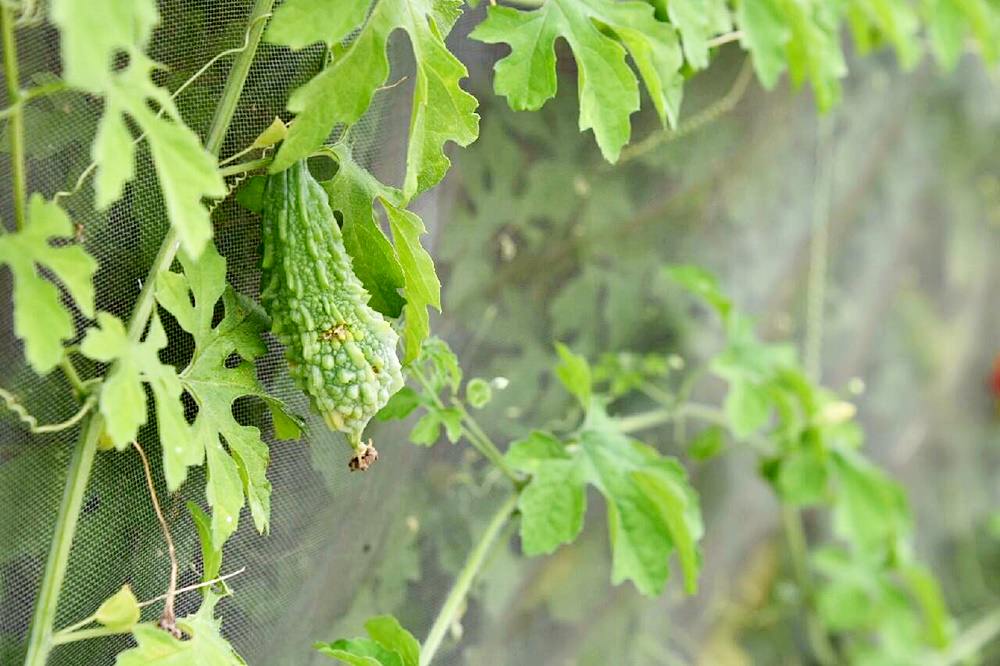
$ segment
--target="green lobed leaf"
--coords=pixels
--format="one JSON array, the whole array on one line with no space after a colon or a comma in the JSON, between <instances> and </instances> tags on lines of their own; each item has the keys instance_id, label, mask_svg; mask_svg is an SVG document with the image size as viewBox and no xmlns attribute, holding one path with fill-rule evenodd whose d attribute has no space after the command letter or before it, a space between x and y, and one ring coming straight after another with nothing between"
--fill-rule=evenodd
<instances>
[{"instance_id":1,"label":"green lobed leaf","mask_svg":"<svg viewBox=\"0 0 1000 666\"><path fill-rule=\"evenodd\" d=\"M168 91L152 82L151 73L157 66L142 52L159 18L155 2L148 0L125 2L101 0L91 3L80 3L73 0L54 0L51 17L60 30L65 79L71 85L104 97L106 110L99 123L92 148L92 156L97 167L95 182L96 205L100 209L107 208L121 197L124 185L134 177L134 143L126 118L130 118L144 134L151 152L169 218L184 248L196 257L213 233L208 210L202 203L203 198L222 198L227 192L213 156L203 148L197 135L184 125ZM129 55L128 65L119 71L113 59L119 52Z\"/></svg>"},{"instance_id":2,"label":"green lobed leaf","mask_svg":"<svg viewBox=\"0 0 1000 666\"><path fill-rule=\"evenodd\" d=\"M695 591L701 561L697 546L703 530L696 496L679 464L621 433L596 400L592 404L576 443L568 447L550 434L537 432L513 444L505 457L512 467L531 474L531 480L523 489L519 498L522 546L526 555L550 553L560 545L573 541L580 532L586 507L585 484L592 484L606 499L609 531L612 549L612 583L632 580L641 593L652 596L662 591L669 574L668 557L677 550L688 591Z\"/></svg>"},{"instance_id":3,"label":"green lobed leaf","mask_svg":"<svg viewBox=\"0 0 1000 666\"><path fill-rule=\"evenodd\" d=\"M742 30L741 43L752 55L754 68L763 86L768 89L773 88L787 66L785 58L785 49L791 34L782 14L782 0L742 0L737 5L737 21Z\"/></svg>"},{"instance_id":4,"label":"green lobed leaf","mask_svg":"<svg viewBox=\"0 0 1000 666\"><path fill-rule=\"evenodd\" d=\"M271 42L285 45L296 50L304 48L316 42L324 42L328 48L340 43L365 19L370 1L356 1L341 3L336 7L327 0L290 0L281 4L275 11L267 31L267 39Z\"/></svg>"},{"instance_id":5,"label":"green lobed leaf","mask_svg":"<svg viewBox=\"0 0 1000 666\"><path fill-rule=\"evenodd\" d=\"M177 639L153 623L145 623L134 626L133 635L137 645L118 654L114 666L147 666L151 664L164 666L247 666L245 662L221 635L221 621L214 617L214 609L220 597L212 591L208 591L198 611L192 615L177 620L177 626L184 632L184 639Z\"/></svg>"},{"instance_id":6,"label":"green lobed leaf","mask_svg":"<svg viewBox=\"0 0 1000 666\"><path fill-rule=\"evenodd\" d=\"M370 295L369 306L390 317L399 317L407 300L398 292L406 287L406 277L397 253L375 218L373 206L376 199L397 201L402 197L399 192L380 183L367 171L358 165L344 146L335 146L332 150L338 160L338 170L333 179L320 183L328 194L331 209L342 217L342 232L345 248L351 257L353 270Z\"/></svg>"},{"instance_id":7,"label":"green lobed leaf","mask_svg":"<svg viewBox=\"0 0 1000 666\"><path fill-rule=\"evenodd\" d=\"M911 527L911 521L904 493L899 485L874 465L853 451L841 450L835 453L832 459L836 473L837 488L834 509L834 532L862 552L881 557L894 556L902 539L909 535Z\"/></svg>"},{"instance_id":8,"label":"green lobed leaf","mask_svg":"<svg viewBox=\"0 0 1000 666\"><path fill-rule=\"evenodd\" d=\"M881 45L884 40L892 43L902 66L907 69L912 68L919 60L922 51L918 40L919 20L915 9L911 3L906 0L851 0L847 7L847 16L860 51L864 54Z\"/></svg>"},{"instance_id":9,"label":"green lobed leaf","mask_svg":"<svg viewBox=\"0 0 1000 666\"><path fill-rule=\"evenodd\" d=\"M411 633L402 627L396 618L386 615L374 617L365 623L365 628L369 635L374 640L386 648L395 652L401 656L403 666L418 666L420 649L420 645Z\"/></svg>"},{"instance_id":10,"label":"green lobed leaf","mask_svg":"<svg viewBox=\"0 0 1000 666\"><path fill-rule=\"evenodd\" d=\"M314 648L326 655L353 666L419 666L420 646L412 634L402 627L394 617L386 615L373 617L364 624L370 638L342 639L328 643L315 643Z\"/></svg>"},{"instance_id":11,"label":"green lobed leaf","mask_svg":"<svg viewBox=\"0 0 1000 666\"><path fill-rule=\"evenodd\" d=\"M444 340L437 337L429 337L424 341L418 362L428 377L431 389L436 395L447 388L452 396L457 394L463 375L457 357Z\"/></svg>"},{"instance_id":12,"label":"green lobed leaf","mask_svg":"<svg viewBox=\"0 0 1000 666\"><path fill-rule=\"evenodd\" d=\"M329 30L324 40L330 44L341 42L355 27L361 26L360 32L334 61L314 78L292 93L288 106L297 116L271 167L272 172L281 171L321 146L337 124L353 125L369 107L375 91L385 83L389 73L389 63L386 51L389 36L399 28L407 32L415 58L415 76L407 154L407 167L403 191L407 200L439 182L451 163L444 153L444 144L451 141L465 147L478 136L477 100L460 88L459 81L468 75L466 68L446 47L443 38L458 15L460 3L450 0L377 0L362 25L370 0L351 0L336 6L311 0L291 0L282 6L277 28L267 36L277 43L297 47ZM297 29L309 23L313 24L301 32Z\"/></svg>"},{"instance_id":13,"label":"green lobed leaf","mask_svg":"<svg viewBox=\"0 0 1000 666\"><path fill-rule=\"evenodd\" d=\"M410 442L418 445L431 446L437 442L440 436L441 420L440 414L435 410L430 410L417 421L409 435Z\"/></svg>"},{"instance_id":14,"label":"green lobed leaf","mask_svg":"<svg viewBox=\"0 0 1000 666\"><path fill-rule=\"evenodd\" d=\"M252 304L241 299L225 282L226 263L210 243L197 261L181 253L182 273L163 272L157 279L157 300L194 339L194 354L180 376L180 381L199 408L187 441L164 441L164 469L169 489L175 489L185 480L187 468L207 461L209 473L206 494L213 511L212 532L214 543L221 545L237 528L240 511L246 499L257 529L262 532L268 529L271 484L266 477L268 450L257 427L237 423L232 412L233 404L240 397L253 396L263 399L273 411L294 421L295 417L287 413L281 403L267 395L256 379L253 360L267 351L260 335L269 328L266 319ZM225 317L213 328L212 319L216 304L221 297L224 303ZM234 353L241 359L235 367L226 367L227 360Z\"/></svg>"},{"instance_id":15,"label":"green lobed leaf","mask_svg":"<svg viewBox=\"0 0 1000 666\"><path fill-rule=\"evenodd\" d=\"M115 363L111 372L105 379L100 390L99 407L105 421L105 430L113 445L119 450L126 448L136 437L139 427L146 423L147 416L146 397L143 384L149 384L155 400L157 421L160 440L163 444L165 466L171 455L172 447L183 446L191 437L190 429L185 419L181 400L182 386L174 368L161 362L157 353L167 346L167 337L158 316L154 313L144 340L136 342L131 341L121 320L106 312L98 312L97 327L89 329L79 348L86 357L105 363Z\"/></svg>"},{"instance_id":16,"label":"green lobed leaf","mask_svg":"<svg viewBox=\"0 0 1000 666\"><path fill-rule=\"evenodd\" d=\"M921 4L932 51L940 64L947 70L954 68L965 49L967 33L971 33L976 40L985 60L994 64L1000 56L1000 11L987 0L927 0Z\"/></svg>"},{"instance_id":17,"label":"green lobed leaf","mask_svg":"<svg viewBox=\"0 0 1000 666\"><path fill-rule=\"evenodd\" d=\"M561 545L572 542L581 533L586 506L585 486L581 466L567 451L563 443L549 433L534 431L527 438L513 442L505 458L516 469L530 473L533 479L521 492L518 499L518 507L521 513L520 534L524 553L530 556L552 553Z\"/></svg>"},{"instance_id":18,"label":"green lobed leaf","mask_svg":"<svg viewBox=\"0 0 1000 666\"><path fill-rule=\"evenodd\" d=\"M555 373L557 377L569 393L577 398L581 405L586 409L590 406L592 391L592 375L590 366L585 358L574 353L562 343L557 342L555 346L561 361L555 366Z\"/></svg>"},{"instance_id":19,"label":"green lobed leaf","mask_svg":"<svg viewBox=\"0 0 1000 666\"><path fill-rule=\"evenodd\" d=\"M67 215L56 203L46 201L36 192L29 200L25 228L0 236L0 264L7 265L13 277L14 331L24 342L27 361L37 373L44 374L53 369L63 357L63 342L76 334L73 319L62 303L58 287L40 274L39 269L44 268L56 277L85 316L92 317L94 313L94 296L93 277L97 269L97 261L78 245L51 246L50 241L71 239L73 235L73 224Z\"/></svg>"},{"instance_id":20,"label":"green lobed leaf","mask_svg":"<svg viewBox=\"0 0 1000 666\"><path fill-rule=\"evenodd\" d=\"M737 21L742 32L741 42L752 53L755 70L766 89L773 87L782 71L787 67L792 81L797 86L808 80L813 87L817 105L821 111L829 110L840 98L840 80L848 73L840 45L839 30L841 19L841 6L814 0L745 0L738 5ZM888 2L892 0L872 0L876 2Z\"/></svg>"},{"instance_id":21,"label":"green lobed leaf","mask_svg":"<svg viewBox=\"0 0 1000 666\"><path fill-rule=\"evenodd\" d=\"M383 199L382 204L386 211L399 259L406 281L405 291L407 302L403 310L405 325L403 334L404 346L404 363L410 363L419 356L422 344L430 332L428 306L441 311L440 292L440 283L436 274L431 256L422 246L419 239L426 231L422 220L412 212L396 207Z\"/></svg>"},{"instance_id":22,"label":"green lobed leaf","mask_svg":"<svg viewBox=\"0 0 1000 666\"><path fill-rule=\"evenodd\" d=\"M526 11L495 5L490 6L487 18L469 36L485 43L508 43L512 52L496 64L495 91L507 98L511 108L517 110L536 110L555 95L557 88L555 41L561 37L569 43L579 66L580 130L593 129L597 143L606 159L613 163L630 137L630 115L640 107L637 77L626 62L626 54L631 56L663 122L676 119L681 79L678 72L682 62L681 48L672 25L656 19L653 7L643 2L603 2L599 0L549 0L537 9Z\"/></svg>"}]
</instances>

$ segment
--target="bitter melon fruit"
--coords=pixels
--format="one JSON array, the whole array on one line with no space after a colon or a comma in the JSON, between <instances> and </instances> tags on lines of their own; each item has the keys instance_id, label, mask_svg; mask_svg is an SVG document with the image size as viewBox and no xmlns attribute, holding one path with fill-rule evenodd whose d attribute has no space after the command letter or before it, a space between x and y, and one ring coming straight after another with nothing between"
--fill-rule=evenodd
<instances>
[{"instance_id":1,"label":"bitter melon fruit","mask_svg":"<svg viewBox=\"0 0 1000 666\"><path fill-rule=\"evenodd\" d=\"M268 177L263 196L263 242L261 301L272 320L272 330L284 346L291 374L299 387L310 397L311 403L330 428L345 433L356 453L351 469L367 467L375 458L374 449L362 443L361 435L367 423L403 384L400 363L396 354L398 335L380 313L368 306L369 295L353 271L340 230L323 188L312 176L303 160L286 170Z\"/></svg>"}]
</instances>

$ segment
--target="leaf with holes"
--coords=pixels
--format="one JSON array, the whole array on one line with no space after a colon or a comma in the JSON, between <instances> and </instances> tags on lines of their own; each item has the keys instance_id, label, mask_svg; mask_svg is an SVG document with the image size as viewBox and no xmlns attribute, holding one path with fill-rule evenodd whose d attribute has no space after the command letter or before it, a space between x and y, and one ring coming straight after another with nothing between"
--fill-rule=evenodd
<instances>
[{"instance_id":1,"label":"leaf with holes","mask_svg":"<svg viewBox=\"0 0 1000 666\"><path fill-rule=\"evenodd\" d=\"M263 532L268 528L271 486L266 477L268 450L257 427L239 424L233 415L233 403L242 396L255 396L265 401L277 417L294 420L279 401L267 395L256 379L253 360L267 351L260 334L268 329L266 318L257 308L225 284L226 263L210 243L197 261L181 254L182 273L163 272L157 278L157 300L194 339L194 353L186 368L180 374L180 382L198 406L190 439L164 446L164 470L169 489L176 489L185 479L187 467L199 465L207 458L208 470L207 498L213 509L212 532L215 543L222 544L237 528L240 511L246 499L257 529ZM222 297L225 315L217 325L211 325L215 306ZM236 355L236 367L227 367L227 360Z\"/></svg>"},{"instance_id":2,"label":"leaf with holes","mask_svg":"<svg viewBox=\"0 0 1000 666\"><path fill-rule=\"evenodd\" d=\"M71 0L55 0L52 9L53 20L60 30L65 77L68 84L105 97L105 108L92 147L92 156L97 167L95 186L96 204L99 209L107 208L121 197L125 184L134 178L135 146L127 118L133 120L148 142L169 218L184 248L196 257L213 234L208 210L202 203L203 198L222 198L227 192L213 156L203 148L197 135L183 123L168 91L152 82L151 73L158 66L142 52L159 18L155 1L137 0L125 3L111 0L82 3ZM119 53L128 54L129 64L121 70L114 69L114 57Z\"/></svg>"},{"instance_id":3,"label":"leaf with holes","mask_svg":"<svg viewBox=\"0 0 1000 666\"><path fill-rule=\"evenodd\" d=\"M92 317L94 313L94 297L93 278L98 264L82 247L75 245L51 246L52 239L65 240L73 236L73 225L66 213L55 203L46 201L36 192L29 201L28 218L24 229L0 236L0 264L7 265L13 276L14 331L25 343L25 354L30 365L39 373L46 373L54 368L63 356L62 342L76 334L72 316L63 306L57 286L42 276L39 269L43 268L56 276L85 316Z\"/></svg>"},{"instance_id":4,"label":"leaf with holes","mask_svg":"<svg viewBox=\"0 0 1000 666\"><path fill-rule=\"evenodd\" d=\"M408 34L414 55L416 68L407 154L407 167L403 190L407 200L437 184L451 165L444 153L444 146L449 140L466 147L478 136L477 100L460 87L459 81L468 75L466 68L446 47L444 38L460 12L461 3L454 0L377 0L364 21L369 0L351 0L335 11L327 4L308 0L290 0L281 7L268 34L270 41L298 48L322 37L327 44L338 44L360 26L360 32L334 61L310 81L292 93L288 106L297 116L271 167L272 172L281 171L308 155L325 142L336 124L351 125L358 121L369 107L376 90L384 85L389 74L389 61L386 51L389 36L399 28Z\"/></svg>"},{"instance_id":5,"label":"leaf with holes","mask_svg":"<svg viewBox=\"0 0 1000 666\"><path fill-rule=\"evenodd\" d=\"M132 342L121 320L106 312L98 312L97 327L89 329L81 344L81 352L89 358L105 363L116 363L102 384L99 401L100 412L104 415L106 432L117 450L123 450L135 439L139 429L147 420L146 394L142 384L149 384L155 400L157 422L160 439L164 444L164 456L165 466L171 455L169 451L176 446L183 446L190 440L190 431L184 416L181 400L182 386L174 368L159 361L158 352L167 346L167 337L158 316L154 313L144 340Z\"/></svg>"},{"instance_id":6,"label":"leaf with holes","mask_svg":"<svg viewBox=\"0 0 1000 666\"><path fill-rule=\"evenodd\" d=\"M626 61L626 55L631 56L662 121L675 122L680 101L682 52L672 25L656 19L653 7L643 2L605 2L598 0L549 0L538 9L526 11L500 6L491 6L486 20L473 31L472 38L488 43L508 43L512 52L496 64L495 91L506 97L513 110L536 110L555 95L557 88L555 41L561 37L569 43L579 66L580 130L593 129L597 143L606 159L614 163L630 136L630 115L640 107L638 79Z\"/></svg>"}]
</instances>

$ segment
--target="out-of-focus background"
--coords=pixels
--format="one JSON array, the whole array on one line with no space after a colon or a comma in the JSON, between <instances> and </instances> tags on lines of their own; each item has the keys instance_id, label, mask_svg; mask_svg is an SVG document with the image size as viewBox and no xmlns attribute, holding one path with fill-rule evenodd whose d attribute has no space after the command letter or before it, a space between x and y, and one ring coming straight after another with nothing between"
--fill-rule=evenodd
<instances>
[{"instance_id":1,"label":"out-of-focus background","mask_svg":"<svg viewBox=\"0 0 1000 666\"><path fill-rule=\"evenodd\" d=\"M918 552L940 578L951 610L960 621L972 621L1000 609L1000 396L992 380L1000 341L1000 81L972 57L944 77L930 63L904 75L888 54L852 63L841 106L819 118L809 95L783 86L766 93L744 71L743 53L733 44L687 86L680 133L659 139L653 114L633 117L634 145L614 168L603 162L590 134L578 133L573 63L560 58L560 94L539 113L514 113L489 89L491 63L504 51L469 42L462 22L448 40L472 71L467 84L481 101L481 139L459 152L446 182L416 205L427 224L445 291L436 331L455 348L467 374L508 381L478 418L501 443L564 418L569 400L550 375L558 339L593 360L618 352L663 354L692 368L722 344L717 325L661 276L664 263L697 263L715 272L738 306L756 317L765 338L803 344L807 325L818 345L823 383L857 404L869 454L904 484L914 511ZM408 424L386 424L373 431L383 459L368 475L348 475L343 442L312 418L304 440L271 445L272 533L262 538L246 519L226 548L224 572L246 567L231 583L237 594L220 605L225 633L252 665L328 663L310 643L358 633L370 614L392 612L417 635L425 634L466 554L500 496L500 484L468 449L441 442L428 451L407 443ZM602 504L592 502L583 537L546 558L521 558L513 530L493 554L440 655L442 664L807 664L776 503L749 451L737 450L703 464L690 459L670 428L643 433L643 439L681 458L702 498L706 554L700 594L687 598L675 580L658 600L642 598L630 585L612 586ZM135 455L99 455L74 546L57 627L85 616L127 580L142 600L160 593L168 561ZM19 663L75 432L32 437L7 413L0 421L0 663ZM89 185L64 202L102 266L98 279L98 307L126 315L166 225L147 155L138 179L109 214L96 213ZM76 93L62 93L27 109L30 188L48 195L71 186L87 164L99 105ZM242 3L178 2L165 2L152 56L167 65L162 79L174 89L213 56L242 42L247 10ZM247 145L281 111L288 92L320 67L323 53L262 46L223 155ZM399 183L412 77L382 94L354 137L358 157L387 182ZM0 307L0 377L44 422L62 419L74 411L61 377L36 378L23 364L7 305ZM236 289L257 295L259 220L229 200L214 213L216 235ZM197 581L197 537L183 505L204 487L194 477L180 493L163 497L182 561L182 585ZM22 75L40 82L59 67L56 31L43 23L21 30ZM223 60L177 99L187 123L203 133L229 64ZM109 664L126 639L110 638L57 648L54 664ZM306 413L306 403L287 377L278 347L258 364L265 385ZM407 75L408 45L397 35L392 81ZM828 527L823 515L806 516L809 533L820 537ZM244 421L260 420L262 407L248 402L237 410ZM1000 642L984 652L986 663L1000 663ZM7 154L0 156L0 181L8 178Z\"/></svg>"}]
</instances>

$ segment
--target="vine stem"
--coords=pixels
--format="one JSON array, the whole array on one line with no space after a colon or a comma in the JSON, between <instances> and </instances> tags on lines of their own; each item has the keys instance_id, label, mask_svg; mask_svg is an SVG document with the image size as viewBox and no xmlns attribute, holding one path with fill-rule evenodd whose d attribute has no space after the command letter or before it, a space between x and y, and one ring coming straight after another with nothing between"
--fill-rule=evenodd
<instances>
[{"instance_id":1,"label":"vine stem","mask_svg":"<svg viewBox=\"0 0 1000 666\"><path fill-rule=\"evenodd\" d=\"M96 452L98 441L104 429L104 420L97 412L88 421L73 452L62 499L57 513L55 530L33 615L25 666L44 666L53 647L53 627L61 588L64 580L78 517ZM212 154L217 155L230 125L252 61L255 56L266 21L260 19L270 12L275 0L256 0L248 20L252 27L246 48L239 53L228 75L220 102L216 109L205 145ZM152 312L155 279L159 272L170 268L179 245L176 233L172 227L165 236L130 317L129 326L130 340L138 341ZM5 37L9 15L3 14ZM5 38L5 63L11 60L8 56Z\"/></svg>"},{"instance_id":2,"label":"vine stem","mask_svg":"<svg viewBox=\"0 0 1000 666\"><path fill-rule=\"evenodd\" d=\"M240 175L257 169L269 166L273 160L273 157L262 158L239 163L223 167L219 169L220 174L225 177L236 175Z\"/></svg>"},{"instance_id":3,"label":"vine stem","mask_svg":"<svg viewBox=\"0 0 1000 666\"><path fill-rule=\"evenodd\" d=\"M801 513L798 508L785 504L781 509L784 530L795 575L804 599L805 611L805 621L808 640L817 662L825 666L837 663L836 653L828 635L815 610L815 594L808 562L808 543L802 523Z\"/></svg>"},{"instance_id":4,"label":"vine stem","mask_svg":"<svg viewBox=\"0 0 1000 666\"><path fill-rule=\"evenodd\" d=\"M420 659L420 666L429 666L445 635L455 620L461 607L465 600L472 583L479 572L494 542L514 511L518 500L518 493L512 493L494 514L484 532L468 557L434 622L421 648Z\"/></svg>"},{"instance_id":5,"label":"vine stem","mask_svg":"<svg viewBox=\"0 0 1000 666\"><path fill-rule=\"evenodd\" d=\"M647 430L673 422L678 422L688 417L723 427L729 430L730 422L724 411L714 406L691 402L672 407L666 407L633 414L617 419L618 427L621 432L627 434ZM763 453L772 451L773 447L767 438L758 434L752 434L738 438L752 445Z\"/></svg>"},{"instance_id":6,"label":"vine stem","mask_svg":"<svg viewBox=\"0 0 1000 666\"><path fill-rule=\"evenodd\" d=\"M104 421L99 413L91 417L83 431L82 437L73 450L65 488L56 519L55 530L34 612L26 659L25 666L44 666L54 644L52 635L59 595L65 575L80 508L95 456L98 440L104 428Z\"/></svg>"},{"instance_id":7,"label":"vine stem","mask_svg":"<svg viewBox=\"0 0 1000 666\"><path fill-rule=\"evenodd\" d=\"M832 181L832 122L828 119L820 119L817 130L816 159L817 171L813 195L813 211L807 292L806 326L803 357L807 374L818 384L822 374L822 334L827 272L828 223ZM837 654L829 635L817 612L814 586L808 560L808 542L801 512L796 506L782 505L783 524L795 575L804 600L804 620L808 641L816 659L823 665L837 663Z\"/></svg>"},{"instance_id":8,"label":"vine stem","mask_svg":"<svg viewBox=\"0 0 1000 666\"><path fill-rule=\"evenodd\" d=\"M472 445L478 451L493 464L509 479L517 486L523 481L504 459L503 455L461 403L455 403L462 416L462 434ZM415 366L411 366L409 371L425 389L438 408L444 410L445 406L430 383L421 371Z\"/></svg>"},{"instance_id":9,"label":"vine stem","mask_svg":"<svg viewBox=\"0 0 1000 666\"><path fill-rule=\"evenodd\" d=\"M25 160L24 120L19 81L19 75L14 27L13 9L5 4L0 4L0 33L2 33L4 68L4 74L7 86L8 100L13 107L9 114L8 133L10 138L13 205L16 230L24 227L26 215L25 210L27 198Z\"/></svg>"}]
</instances>

